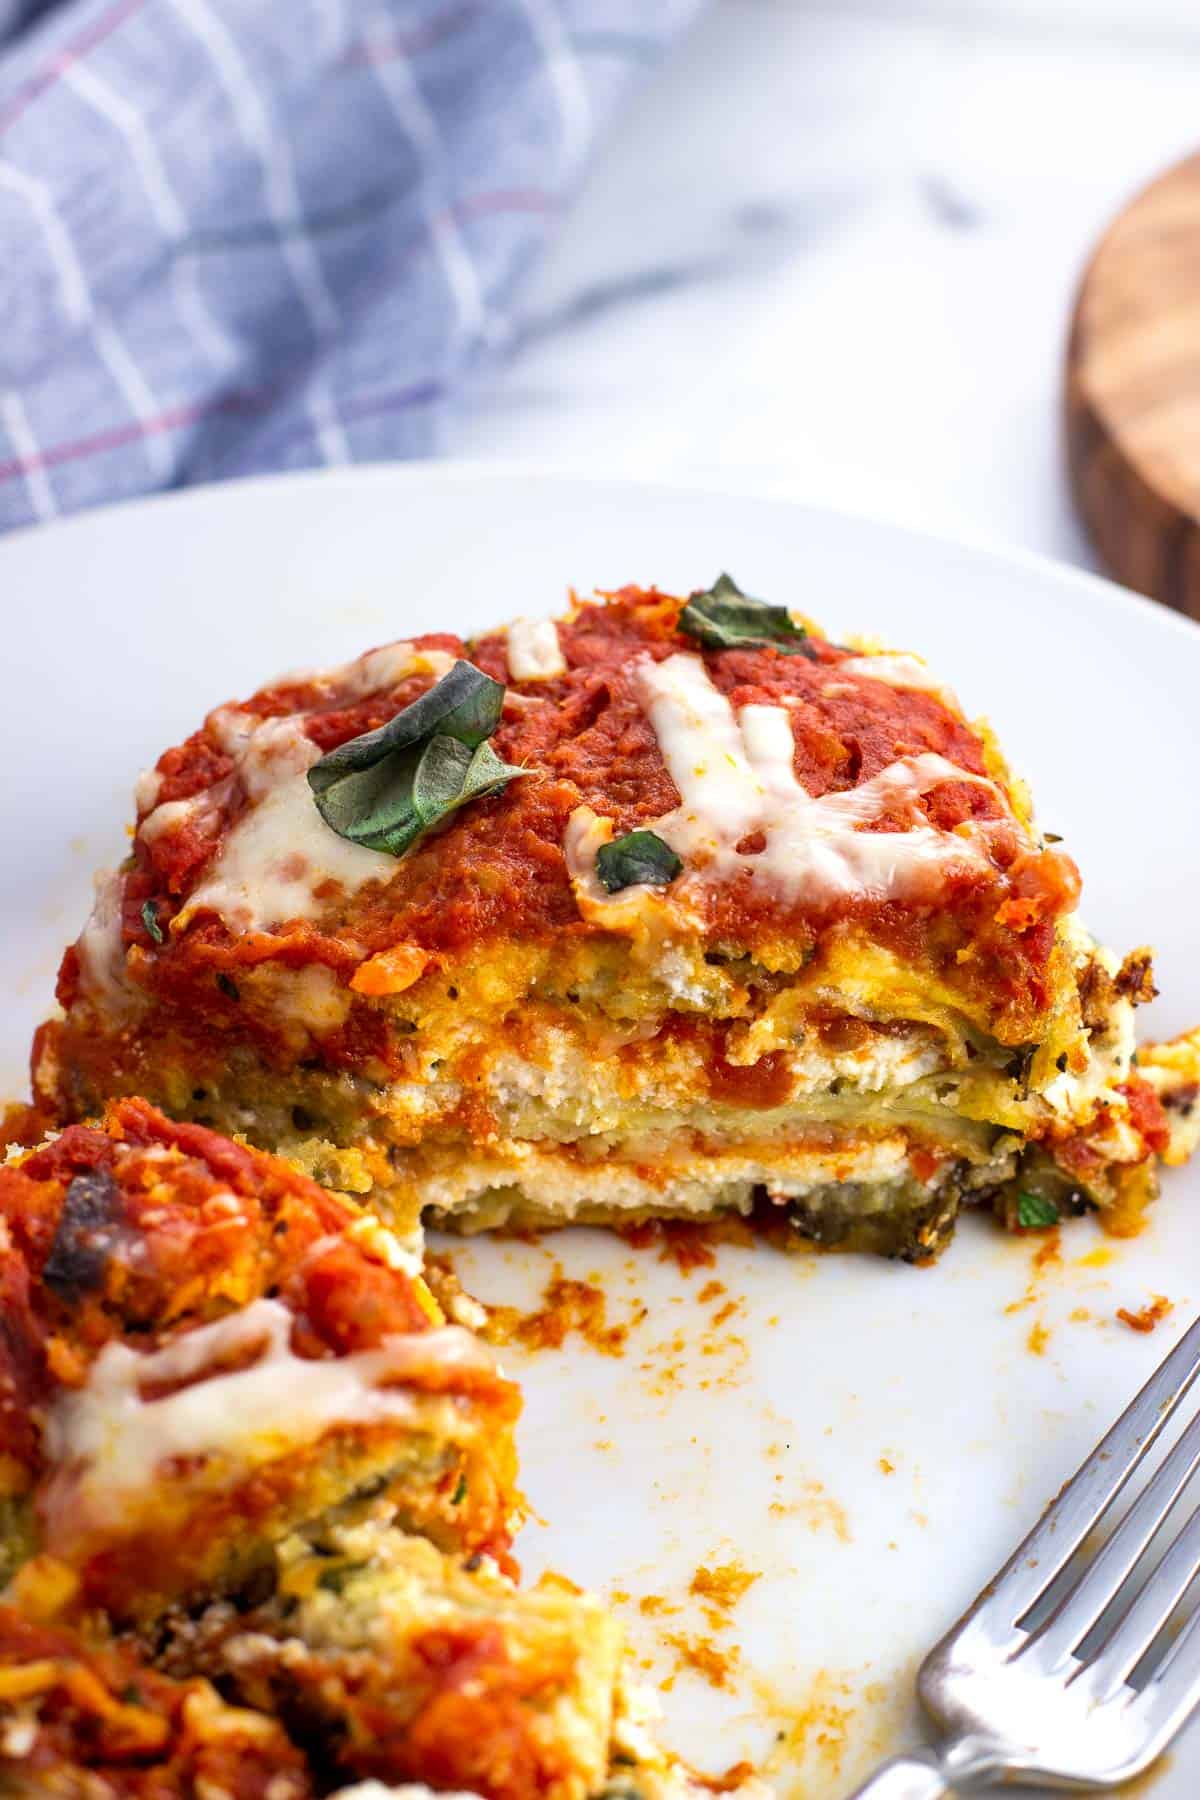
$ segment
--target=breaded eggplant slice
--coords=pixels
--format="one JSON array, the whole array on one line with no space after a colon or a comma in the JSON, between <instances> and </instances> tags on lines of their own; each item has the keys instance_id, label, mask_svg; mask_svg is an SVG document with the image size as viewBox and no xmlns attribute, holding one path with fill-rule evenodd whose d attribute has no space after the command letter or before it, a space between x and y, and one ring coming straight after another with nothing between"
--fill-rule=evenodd
<instances>
[{"instance_id":1,"label":"breaded eggplant slice","mask_svg":"<svg viewBox=\"0 0 1200 1800\"><path fill-rule=\"evenodd\" d=\"M247 1613L221 1606L176 1632L166 1666L203 1669L241 1701L280 1716L329 1779L367 1778L470 1790L491 1800L584 1800L603 1786L609 1765L621 1644L619 1627L597 1599L552 1576L521 1591L489 1559L453 1557L376 1519L285 1541L277 1550L277 1584L271 1599Z\"/></svg>"},{"instance_id":2,"label":"breaded eggplant slice","mask_svg":"<svg viewBox=\"0 0 1200 1800\"><path fill-rule=\"evenodd\" d=\"M387 1784L350 1790L367 1800L410 1787L465 1790L491 1800L702 1800L714 1791L767 1800L770 1791L743 1767L717 1779L701 1775L663 1748L655 1733L658 1710L654 1697L630 1683L619 1624L598 1599L552 1574L520 1591L488 1558L455 1559L395 1530L376 1507L374 1516L356 1524L319 1528L278 1546L274 1594L249 1612L223 1604L194 1619L173 1621L162 1654L167 1669L207 1673L228 1693L279 1718L308 1751L319 1780Z\"/></svg>"},{"instance_id":3,"label":"breaded eggplant slice","mask_svg":"<svg viewBox=\"0 0 1200 1800\"><path fill-rule=\"evenodd\" d=\"M406 1524L457 1550L507 1556L514 1502L516 1389L499 1375L491 1352L462 1327L446 1323L410 1256L378 1220L276 1160L131 1100L113 1104L98 1127L75 1126L0 1169L0 1292L8 1296L0 1339L0 1478L5 1496L0 1560L11 1570L34 1551L49 1553L77 1571L83 1599L120 1617L151 1616L169 1601L239 1587L293 1526L367 1493L383 1493Z\"/></svg>"},{"instance_id":4,"label":"breaded eggplant slice","mask_svg":"<svg viewBox=\"0 0 1200 1800\"><path fill-rule=\"evenodd\" d=\"M113 1093L143 1092L171 1113L245 1133L410 1228L424 1210L460 1228L761 1213L764 1203L802 1238L923 1259L942 1247L963 1203L991 1204L1016 1226L1091 1206L1137 1212L1155 1193L1155 1154L1169 1138L1161 1105L1133 1065L1132 1007L1153 993L1147 953L1111 957L1078 924L1076 865L1035 828L1028 799L990 737L916 656L836 644L780 607L756 606L726 580L687 601L631 587L565 617L464 642L445 633L380 648L341 668L288 677L216 711L137 782L137 826L128 860L100 883L94 915L63 961L58 992L65 1015L41 1029L32 1059L39 1108L59 1122L86 1116Z\"/></svg>"}]
</instances>

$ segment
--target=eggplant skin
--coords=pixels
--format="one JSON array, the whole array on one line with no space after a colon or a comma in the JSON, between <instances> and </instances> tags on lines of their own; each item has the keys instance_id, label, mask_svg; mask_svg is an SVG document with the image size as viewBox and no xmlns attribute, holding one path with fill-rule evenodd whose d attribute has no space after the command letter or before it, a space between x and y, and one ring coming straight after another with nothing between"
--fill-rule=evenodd
<instances>
[{"instance_id":1,"label":"eggplant skin","mask_svg":"<svg viewBox=\"0 0 1200 1800\"><path fill-rule=\"evenodd\" d=\"M881 1206L879 1190L855 1182L835 1183L788 1202L784 1210L790 1235L825 1250L865 1252L920 1265L936 1259L950 1242L966 1193L960 1182L949 1177L933 1191L915 1181L893 1184L889 1189L888 1204ZM970 1193L971 1202L979 1195Z\"/></svg>"}]
</instances>

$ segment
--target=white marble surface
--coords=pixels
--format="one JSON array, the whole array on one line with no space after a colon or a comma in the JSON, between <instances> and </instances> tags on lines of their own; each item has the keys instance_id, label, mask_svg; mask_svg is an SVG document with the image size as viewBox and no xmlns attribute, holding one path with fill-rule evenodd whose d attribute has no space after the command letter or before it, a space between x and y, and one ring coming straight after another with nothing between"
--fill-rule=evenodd
<instances>
[{"instance_id":1,"label":"white marble surface","mask_svg":"<svg viewBox=\"0 0 1200 1800\"><path fill-rule=\"evenodd\" d=\"M474 393L444 445L455 454L754 486L885 514L926 527L1088 560L1060 475L1060 362L1073 290L1091 243L1126 195L1200 139L1200 8L1173 0L875 0L720 0L637 100L602 156L527 299L510 356Z\"/></svg>"}]
</instances>

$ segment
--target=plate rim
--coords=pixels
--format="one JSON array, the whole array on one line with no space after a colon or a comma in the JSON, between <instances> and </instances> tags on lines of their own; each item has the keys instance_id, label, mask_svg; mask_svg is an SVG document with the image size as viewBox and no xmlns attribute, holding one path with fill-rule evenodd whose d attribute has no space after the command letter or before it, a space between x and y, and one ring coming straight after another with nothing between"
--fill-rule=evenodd
<instances>
[{"instance_id":1,"label":"plate rim","mask_svg":"<svg viewBox=\"0 0 1200 1800\"><path fill-rule=\"evenodd\" d=\"M933 552L960 551L1008 569L1015 576L1025 573L1063 585L1075 595L1088 597L1109 611L1147 623L1153 620L1178 640L1200 649L1200 623L1159 601L1140 594L1108 576L1023 545L1000 542L969 530L946 532L917 525L895 514L817 500L761 480L706 482L665 474L653 477L632 476L601 465L585 468L552 467L537 459L492 459L449 457L428 460L370 460L349 464L253 474L122 498L44 522L30 522L0 536L0 564L10 550L26 550L33 543L79 537L150 512L220 509L226 497L262 490L277 492L321 486L351 487L389 484L449 487L479 483L489 486L536 482L567 488L620 488L638 495L753 502L834 520L841 526L883 530Z\"/></svg>"},{"instance_id":2,"label":"plate rim","mask_svg":"<svg viewBox=\"0 0 1200 1800\"><path fill-rule=\"evenodd\" d=\"M334 492L376 489L382 494L522 487L529 507L538 504L529 484L564 492L637 496L652 504L655 496L693 502L766 503L781 516L832 522L836 531L849 534L857 527L891 541L934 572L948 556L960 555L995 569L997 580L1041 584L1041 593L1091 617L1096 632L1129 630L1138 633L1147 656L1153 644L1161 654L1187 639L1193 650L1176 652L1186 665L1200 645L1199 624L1102 576L1031 549L994 543L967 533L934 531L887 514L831 504L753 480L706 482L673 477L640 478L599 466L590 469L550 468L540 461L449 458L431 462L375 462L256 475L120 500L56 519L51 525L24 526L0 538L0 573L5 567L6 546L27 558L31 541L62 543L62 550L44 554L68 557L85 552L90 537L112 533L103 546L104 559L118 561L136 541L142 514L210 522L203 529L245 530L254 495L314 494L320 484ZM1164 1795L1182 1799L1192 1761L1183 1762L1181 1738L1171 1752L1182 1768L1158 1767ZM824 1775L813 1789L833 1800L842 1777ZM556 1503L556 1525L576 1529L560 1496ZM232 527L223 527L220 518L239 506L249 510ZM521 1445L527 1470L536 1466L527 1428ZM802 1608L809 1597L797 1583L784 1590ZM868 1549L852 1552L859 1567L872 1566ZM744 1707L757 1716L763 1702L745 1695ZM858 1712L857 1732L873 1718L866 1708ZM797 1773L788 1766L781 1789L794 1785ZM888 1677L906 1685L906 1675L897 1664ZM766 1389L761 1370L754 1391L756 1403ZM1174 1211L1185 1214L1188 1195L1179 1195ZM531 1559L535 1550L527 1538L524 1553ZM953 605L952 591L941 603Z\"/></svg>"}]
</instances>

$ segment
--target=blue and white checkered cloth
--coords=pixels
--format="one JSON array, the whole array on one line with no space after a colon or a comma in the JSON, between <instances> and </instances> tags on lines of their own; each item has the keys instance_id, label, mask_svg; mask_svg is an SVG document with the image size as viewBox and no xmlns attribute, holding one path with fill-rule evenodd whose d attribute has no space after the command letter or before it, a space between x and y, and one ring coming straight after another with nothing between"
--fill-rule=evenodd
<instances>
[{"instance_id":1,"label":"blue and white checkered cloth","mask_svg":"<svg viewBox=\"0 0 1200 1800\"><path fill-rule=\"evenodd\" d=\"M446 400L508 336L519 289L614 107L686 23L698 0L0 0L0 528L144 491L264 470L430 453Z\"/></svg>"}]
</instances>

